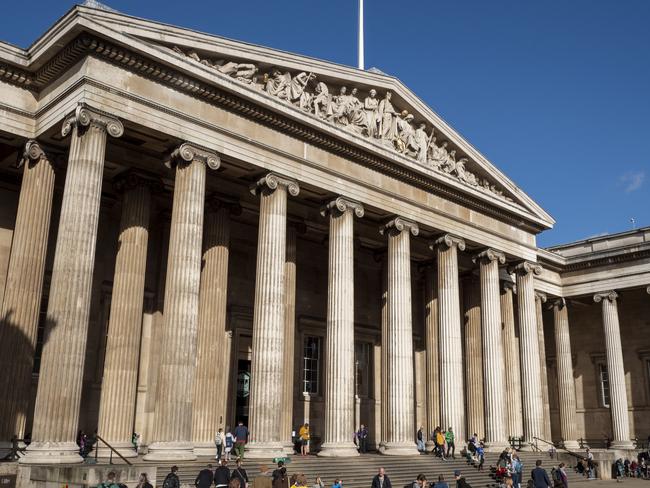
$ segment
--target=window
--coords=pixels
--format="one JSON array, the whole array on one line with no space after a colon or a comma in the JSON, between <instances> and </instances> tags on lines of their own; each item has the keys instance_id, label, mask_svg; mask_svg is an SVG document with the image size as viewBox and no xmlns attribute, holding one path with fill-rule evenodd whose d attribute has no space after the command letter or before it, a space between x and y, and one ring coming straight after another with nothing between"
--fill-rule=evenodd
<instances>
[{"instance_id":1,"label":"window","mask_svg":"<svg viewBox=\"0 0 650 488\"><path fill-rule=\"evenodd\" d=\"M356 394L360 397L369 397L370 363L370 358L371 344L367 343L355 343L355 382Z\"/></svg>"},{"instance_id":2,"label":"window","mask_svg":"<svg viewBox=\"0 0 650 488\"><path fill-rule=\"evenodd\" d=\"M320 385L319 379L321 352L321 345L322 341L320 337L308 336L304 338L303 359L303 393L312 394L318 394Z\"/></svg>"},{"instance_id":3,"label":"window","mask_svg":"<svg viewBox=\"0 0 650 488\"><path fill-rule=\"evenodd\" d=\"M600 363L598 366L599 379L600 397L600 402L602 407L609 408L610 406L610 394L608 373L606 364Z\"/></svg>"}]
</instances>

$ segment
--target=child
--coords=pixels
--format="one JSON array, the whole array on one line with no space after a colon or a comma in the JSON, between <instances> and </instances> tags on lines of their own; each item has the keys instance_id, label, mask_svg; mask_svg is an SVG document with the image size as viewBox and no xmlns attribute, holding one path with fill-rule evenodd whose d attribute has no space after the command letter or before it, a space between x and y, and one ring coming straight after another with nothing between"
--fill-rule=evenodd
<instances>
[{"instance_id":1,"label":"child","mask_svg":"<svg viewBox=\"0 0 650 488\"><path fill-rule=\"evenodd\" d=\"M234 437L230 431L229 427L226 427L227 435L226 433L225 440L225 458L229 463L231 460L231 452L234 445Z\"/></svg>"}]
</instances>

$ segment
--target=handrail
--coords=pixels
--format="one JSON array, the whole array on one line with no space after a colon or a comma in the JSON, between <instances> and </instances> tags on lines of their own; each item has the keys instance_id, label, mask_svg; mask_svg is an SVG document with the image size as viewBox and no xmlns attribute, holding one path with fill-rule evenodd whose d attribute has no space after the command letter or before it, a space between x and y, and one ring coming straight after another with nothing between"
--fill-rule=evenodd
<instances>
[{"instance_id":1,"label":"handrail","mask_svg":"<svg viewBox=\"0 0 650 488\"><path fill-rule=\"evenodd\" d=\"M550 445L557 449L559 448L560 449L564 451L568 454L573 456L577 458L584 459L585 457L580 454L571 451L562 445L556 445L554 442L550 441L537 437L532 437L536 441L540 441L542 442Z\"/></svg>"},{"instance_id":2,"label":"handrail","mask_svg":"<svg viewBox=\"0 0 650 488\"><path fill-rule=\"evenodd\" d=\"M110 457L109 458L109 464L113 464L112 461L112 453L114 452L120 458L130 466L132 466L132 463L118 452L115 448L106 441L100 436L98 434L94 434L97 440L102 442L110 449L111 453ZM97 462L98 454L98 450L96 445L95 450L95 462Z\"/></svg>"}]
</instances>

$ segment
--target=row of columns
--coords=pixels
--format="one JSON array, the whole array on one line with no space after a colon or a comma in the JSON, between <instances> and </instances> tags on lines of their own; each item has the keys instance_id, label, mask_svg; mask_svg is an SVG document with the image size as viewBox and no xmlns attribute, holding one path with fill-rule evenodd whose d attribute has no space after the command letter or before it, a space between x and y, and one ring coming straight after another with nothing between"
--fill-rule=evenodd
<instances>
[{"instance_id":1,"label":"row of columns","mask_svg":"<svg viewBox=\"0 0 650 488\"><path fill-rule=\"evenodd\" d=\"M146 460L193 460L201 448L211 449L215 416L225 407L213 399L214 384L224 399L228 382L225 376L226 310L230 215L238 206L222 202L210 205L204 225L206 170L220 167L216 153L186 142L172 153L167 164L176 172L167 264L160 372L153 439ZM62 134L72 136L55 255L34 420L33 439L23 463L72 463L81 461L75 441L80 405L106 139L121 136L124 128L118 119L80 104L74 115L65 121ZM252 352L249 457L267 458L281 456L287 446L291 420L283 406L290 380L287 358L294 356L286 338L294 336L295 232L287 231L287 198L299 194L298 182L270 172L250 189L260 200ZM129 443L133 422L151 202L151 187L159 184L153 179L132 174L116 184L123 201L99 419L99 435L126 455L132 453ZM354 430L354 248L353 219L364 214L362 205L339 196L322 210L330 222L324 443L321 455L337 456L357 454L348 434ZM54 174L51 164L38 145L29 143L24 154L25 167L6 293L2 308L3 322L15 317L24 339L0 340L4 359L21 346L33 351L12 362L6 378L27 378L31 370L51 210ZM387 296L382 337L386 391L383 449L386 454L415 455L413 355L411 308L410 236L418 236L418 224L397 216L379 230L387 237ZM447 234L431 244L437 259L437 274L428 273L426 331L429 396L440 400L430 407L427 416L455 429L460 439L465 437L462 334L459 295L458 251L465 250L464 240ZM480 269L480 337L484 375L485 438L490 447L501 448L507 441L506 431L520 427L505 418L501 400L502 384L509 384L503 358L515 361L514 316L503 315L502 304L512 310L512 290L500 295L499 266L505 263L505 255L489 248L475 257ZM541 271L537 264L523 262L515 266L520 333L521 392L524 436L529 441L545 435L539 330L533 276ZM615 293L593 297L602 302L616 446L625 446L629 436L623 368ZM555 322L563 438L575 439L575 403L566 307L555 303ZM24 430L27 393L6 387L0 405L13 422L2 421L3 435ZM506 393L515 402L519 392L513 388ZM2 335L14 328L3 326Z\"/></svg>"}]
</instances>

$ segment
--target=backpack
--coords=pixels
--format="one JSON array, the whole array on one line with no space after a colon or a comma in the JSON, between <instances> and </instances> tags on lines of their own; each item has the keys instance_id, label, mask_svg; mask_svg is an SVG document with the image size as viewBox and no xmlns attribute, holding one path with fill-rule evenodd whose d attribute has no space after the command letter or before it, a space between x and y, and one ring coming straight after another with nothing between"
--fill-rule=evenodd
<instances>
[{"instance_id":1,"label":"backpack","mask_svg":"<svg viewBox=\"0 0 650 488\"><path fill-rule=\"evenodd\" d=\"M221 446L223 442L221 435L219 435L218 432L215 438L215 443L217 446Z\"/></svg>"},{"instance_id":2,"label":"backpack","mask_svg":"<svg viewBox=\"0 0 650 488\"><path fill-rule=\"evenodd\" d=\"M226 435L226 447L228 448L232 448L233 446L233 438L231 434L227 434L229 435Z\"/></svg>"},{"instance_id":3,"label":"backpack","mask_svg":"<svg viewBox=\"0 0 650 488\"><path fill-rule=\"evenodd\" d=\"M166 477L163 483L163 488L177 488L177 484L174 481L175 476L174 475L173 477L171 473L166 476Z\"/></svg>"}]
</instances>

